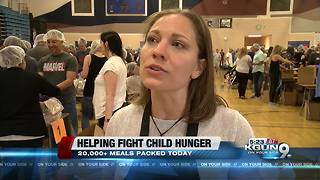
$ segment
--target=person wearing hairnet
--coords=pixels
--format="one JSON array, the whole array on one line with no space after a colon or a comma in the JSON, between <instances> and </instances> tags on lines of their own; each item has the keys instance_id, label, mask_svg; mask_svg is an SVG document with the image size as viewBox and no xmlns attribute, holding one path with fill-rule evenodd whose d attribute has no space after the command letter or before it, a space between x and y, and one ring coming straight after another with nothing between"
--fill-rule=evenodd
<instances>
[{"instance_id":1,"label":"person wearing hairnet","mask_svg":"<svg viewBox=\"0 0 320 180\"><path fill-rule=\"evenodd\" d=\"M21 40L24 45L26 49L25 48L25 52L32 48L31 43L28 41L21 39L23 40Z\"/></svg>"},{"instance_id":2,"label":"person wearing hairnet","mask_svg":"<svg viewBox=\"0 0 320 180\"><path fill-rule=\"evenodd\" d=\"M77 135L78 127L77 119L76 102L76 91L74 86L73 81L76 77L77 73L77 62L76 58L72 56L68 53L63 50L64 48L63 44L65 40L63 33L54 29L47 32L45 36L48 46L51 52L48 56L42 57L39 62L38 70L40 75L41 75L51 83L59 87L62 92L60 97L58 98L61 102L64 107L63 112L69 114L68 118L69 118L72 126L73 132L71 135Z\"/></svg>"},{"instance_id":3,"label":"person wearing hairnet","mask_svg":"<svg viewBox=\"0 0 320 180\"><path fill-rule=\"evenodd\" d=\"M27 47L23 41L19 38L14 36L8 36L5 40L3 44L6 47L11 45L15 46L19 46L20 47L26 52L28 48ZM26 66L26 71L33 72L33 73L37 73L37 64L36 60L32 57L28 55L25 56Z\"/></svg>"},{"instance_id":4,"label":"person wearing hairnet","mask_svg":"<svg viewBox=\"0 0 320 180\"><path fill-rule=\"evenodd\" d=\"M26 67L25 56L25 52L21 47L15 46L8 46L1 50L0 51L0 66L5 69L0 72L0 83L1 81L0 95L0 147L42 147L43 143L43 139L47 134L47 130L40 106L39 101L39 94L50 96L58 96L60 92L59 88L50 83L37 74L24 71Z\"/></svg>"},{"instance_id":5,"label":"person wearing hairnet","mask_svg":"<svg viewBox=\"0 0 320 180\"><path fill-rule=\"evenodd\" d=\"M45 40L44 39L44 35L46 34L39 34L35 37L34 42L34 47L28 50L26 54L27 54L32 57L34 57L38 62L40 59L40 58L50 54L51 52L47 46L47 44Z\"/></svg>"}]
</instances>

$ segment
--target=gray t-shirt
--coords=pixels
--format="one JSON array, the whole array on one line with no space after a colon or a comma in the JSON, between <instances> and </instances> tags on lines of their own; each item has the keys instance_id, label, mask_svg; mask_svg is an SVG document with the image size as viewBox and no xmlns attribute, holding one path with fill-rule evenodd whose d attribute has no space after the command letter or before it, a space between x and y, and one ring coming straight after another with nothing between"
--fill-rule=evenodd
<instances>
[{"instance_id":1,"label":"gray t-shirt","mask_svg":"<svg viewBox=\"0 0 320 180\"><path fill-rule=\"evenodd\" d=\"M54 85L56 85L66 80L66 77L67 71L77 72L77 62L76 58L65 52L62 53L58 55L53 55L51 54L40 59L38 67L39 67L38 71L43 73L43 77L47 80ZM75 87L72 85L66 89L61 92L61 98L58 98L61 100L63 104L70 102L72 102L75 98L76 94Z\"/></svg>"},{"instance_id":2,"label":"gray t-shirt","mask_svg":"<svg viewBox=\"0 0 320 180\"><path fill-rule=\"evenodd\" d=\"M43 57L50 54L51 52L47 46L37 46L33 48L28 50L26 54L36 59L37 62Z\"/></svg>"},{"instance_id":3,"label":"gray t-shirt","mask_svg":"<svg viewBox=\"0 0 320 180\"><path fill-rule=\"evenodd\" d=\"M37 65L38 67L37 61L33 57L26 55L26 59L25 57L26 63L26 68L25 70L29 72L36 73L37 73Z\"/></svg>"}]
</instances>

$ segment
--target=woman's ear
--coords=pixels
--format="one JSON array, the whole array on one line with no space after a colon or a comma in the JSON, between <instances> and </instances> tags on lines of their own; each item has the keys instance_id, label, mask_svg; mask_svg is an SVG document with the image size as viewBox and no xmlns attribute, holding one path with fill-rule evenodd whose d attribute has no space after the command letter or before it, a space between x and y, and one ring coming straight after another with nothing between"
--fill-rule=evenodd
<instances>
[{"instance_id":1,"label":"woman's ear","mask_svg":"<svg viewBox=\"0 0 320 180\"><path fill-rule=\"evenodd\" d=\"M104 50L106 54L106 57L109 51L108 41L107 40L104 44Z\"/></svg>"},{"instance_id":2,"label":"woman's ear","mask_svg":"<svg viewBox=\"0 0 320 180\"><path fill-rule=\"evenodd\" d=\"M107 40L104 44L107 49L108 49L108 42Z\"/></svg>"},{"instance_id":3,"label":"woman's ear","mask_svg":"<svg viewBox=\"0 0 320 180\"><path fill-rule=\"evenodd\" d=\"M195 79L199 77L201 75L205 68L207 64L207 60L205 59L200 59L198 62L198 63L195 69L192 73L191 75L191 79Z\"/></svg>"}]
</instances>

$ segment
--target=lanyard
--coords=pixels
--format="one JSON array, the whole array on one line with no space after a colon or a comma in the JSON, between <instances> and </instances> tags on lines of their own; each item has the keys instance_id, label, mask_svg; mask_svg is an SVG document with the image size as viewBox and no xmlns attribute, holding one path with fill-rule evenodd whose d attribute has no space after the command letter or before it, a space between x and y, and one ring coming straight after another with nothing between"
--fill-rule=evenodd
<instances>
[{"instance_id":1,"label":"lanyard","mask_svg":"<svg viewBox=\"0 0 320 180\"><path fill-rule=\"evenodd\" d=\"M145 107L142 119L141 127L140 132L140 136L149 136L149 127L150 123L151 107L151 101L149 101ZM186 136L197 136L198 134L198 127L199 123L188 123L186 134Z\"/></svg>"},{"instance_id":2,"label":"lanyard","mask_svg":"<svg viewBox=\"0 0 320 180\"><path fill-rule=\"evenodd\" d=\"M141 127L140 132L140 136L149 136L150 114L151 116L151 101L149 101L145 107L142 119ZM173 167L174 171L178 174L174 176L174 178L179 177L183 179L200 179L200 177L197 168L191 168L186 171L182 168L177 168ZM186 136L197 136L198 132L198 127L199 123L188 123L187 129ZM168 175L167 178L173 178L172 176ZM191 162L195 162L197 161L191 160Z\"/></svg>"}]
</instances>

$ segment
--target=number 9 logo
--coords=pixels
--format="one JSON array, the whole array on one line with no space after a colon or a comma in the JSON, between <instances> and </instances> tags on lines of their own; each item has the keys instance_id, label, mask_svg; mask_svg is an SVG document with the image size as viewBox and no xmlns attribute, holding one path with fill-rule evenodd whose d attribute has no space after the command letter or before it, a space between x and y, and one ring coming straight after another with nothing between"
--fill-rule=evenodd
<instances>
[{"instance_id":1,"label":"number 9 logo","mask_svg":"<svg viewBox=\"0 0 320 180\"><path fill-rule=\"evenodd\" d=\"M281 145L280 143L278 150L282 155L280 156L280 160L281 159L285 158L288 154L289 153L289 149L290 149L288 145L284 143L282 143Z\"/></svg>"}]
</instances>

